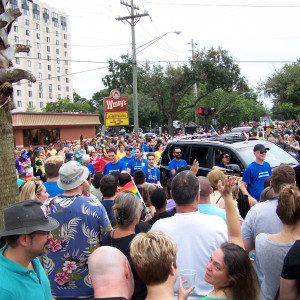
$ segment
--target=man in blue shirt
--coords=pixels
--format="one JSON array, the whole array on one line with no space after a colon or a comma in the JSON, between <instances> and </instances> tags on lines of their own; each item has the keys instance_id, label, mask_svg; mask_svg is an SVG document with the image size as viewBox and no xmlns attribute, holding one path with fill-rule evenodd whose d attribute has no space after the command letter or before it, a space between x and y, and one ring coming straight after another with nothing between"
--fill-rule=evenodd
<instances>
[{"instance_id":1,"label":"man in blue shirt","mask_svg":"<svg viewBox=\"0 0 300 300\"><path fill-rule=\"evenodd\" d=\"M142 158L143 152L142 148L136 148L135 151L135 157L131 160L128 162L127 169L127 173L133 176L135 171L137 170L141 170L144 166L148 166L147 160L146 160Z\"/></svg>"},{"instance_id":2,"label":"man in blue shirt","mask_svg":"<svg viewBox=\"0 0 300 300\"><path fill-rule=\"evenodd\" d=\"M90 157L88 155L84 155L82 158L82 165L88 168L90 174L90 178L93 180L95 172L93 164L88 161L90 161Z\"/></svg>"},{"instance_id":3,"label":"man in blue shirt","mask_svg":"<svg viewBox=\"0 0 300 300\"><path fill-rule=\"evenodd\" d=\"M53 237L51 231L55 230L59 225L57 221L47 215L40 201L34 200L26 200L13 204L4 210L4 219L5 229L0 233L0 237L5 239L6 243L0 252L0 297L2 300L13 299L23 300L27 299L38 300L52 300L51 291L49 281L41 264L37 257L46 254L49 250L50 242Z\"/></svg>"},{"instance_id":4,"label":"man in blue shirt","mask_svg":"<svg viewBox=\"0 0 300 300\"><path fill-rule=\"evenodd\" d=\"M57 183L59 176L59 170L63 163L63 158L60 156L50 156L45 162L45 171L47 179L47 182L44 183L44 187L45 186L50 198L57 196L59 194L63 194L64 192L63 190L59 188Z\"/></svg>"},{"instance_id":5,"label":"man in blue shirt","mask_svg":"<svg viewBox=\"0 0 300 300\"><path fill-rule=\"evenodd\" d=\"M170 172L170 176L171 178L175 176L176 171L179 167L183 166L187 167L187 163L185 160L181 159L182 152L180 148L179 147L175 147L173 151L173 153L174 159L170 161L168 167Z\"/></svg>"},{"instance_id":6,"label":"man in blue shirt","mask_svg":"<svg viewBox=\"0 0 300 300\"><path fill-rule=\"evenodd\" d=\"M125 149L125 155L121 160L120 158L120 162L122 162L125 166L127 169L127 165L129 161L133 158L132 153L133 148L130 146L126 146Z\"/></svg>"},{"instance_id":7,"label":"man in blue shirt","mask_svg":"<svg viewBox=\"0 0 300 300\"><path fill-rule=\"evenodd\" d=\"M145 144L145 139L144 138L140 138L140 145L142 148L144 153L145 152L149 152L149 149L146 143Z\"/></svg>"},{"instance_id":8,"label":"man in blue shirt","mask_svg":"<svg viewBox=\"0 0 300 300\"><path fill-rule=\"evenodd\" d=\"M155 166L155 157L154 153L149 153L148 152L147 157L148 166L144 166L142 169L142 170L146 175L146 182L150 183L154 183L160 185L160 171Z\"/></svg>"},{"instance_id":9,"label":"man in blue shirt","mask_svg":"<svg viewBox=\"0 0 300 300\"><path fill-rule=\"evenodd\" d=\"M103 174L105 175L109 175L114 171L122 172L126 172L126 167L122 161L117 161L117 151L115 148L111 148L107 150L108 156L108 157L110 160L110 162L104 165Z\"/></svg>"},{"instance_id":10,"label":"man in blue shirt","mask_svg":"<svg viewBox=\"0 0 300 300\"><path fill-rule=\"evenodd\" d=\"M267 177L271 176L272 172L271 167L269 163L265 161L266 157L266 153L269 148L267 148L262 144L256 144L254 147L253 152L255 156L255 161L248 165L244 173L240 188L243 194L248 196L249 202L251 206L255 204L259 201L261 193L264 188L264 182Z\"/></svg>"}]
</instances>

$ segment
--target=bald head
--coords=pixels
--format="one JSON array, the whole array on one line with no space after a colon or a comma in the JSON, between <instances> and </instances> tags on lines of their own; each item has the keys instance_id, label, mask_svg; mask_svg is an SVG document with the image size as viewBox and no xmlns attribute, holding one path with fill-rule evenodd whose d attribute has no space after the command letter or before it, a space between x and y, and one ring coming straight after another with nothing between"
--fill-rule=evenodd
<instances>
[{"instance_id":1,"label":"bald head","mask_svg":"<svg viewBox=\"0 0 300 300\"><path fill-rule=\"evenodd\" d=\"M133 291L134 285L132 274L130 266L126 257L121 251L116 248L107 246L102 246L94 251L89 258L88 265L91 282L94 288L94 294L95 298L104 297L119 297L121 296L130 299L132 295Z\"/></svg>"},{"instance_id":2,"label":"bald head","mask_svg":"<svg viewBox=\"0 0 300 300\"><path fill-rule=\"evenodd\" d=\"M198 177L200 184L201 188L200 193L200 201L204 198L206 198L210 196L211 190L211 186L210 182L206 177L200 176Z\"/></svg>"}]
</instances>

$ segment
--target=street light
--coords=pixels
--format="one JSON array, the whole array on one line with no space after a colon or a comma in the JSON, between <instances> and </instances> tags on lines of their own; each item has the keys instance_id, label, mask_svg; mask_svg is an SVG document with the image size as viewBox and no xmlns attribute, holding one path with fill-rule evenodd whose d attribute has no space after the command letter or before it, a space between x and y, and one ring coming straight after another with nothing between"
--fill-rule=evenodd
<instances>
[{"instance_id":1,"label":"street light","mask_svg":"<svg viewBox=\"0 0 300 300\"><path fill-rule=\"evenodd\" d=\"M82 113L82 104L90 100L87 99L83 101L80 101L80 113Z\"/></svg>"},{"instance_id":2,"label":"street light","mask_svg":"<svg viewBox=\"0 0 300 300\"><path fill-rule=\"evenodd\" d=\"M136 48L135 40L134 19L135 18L131 18L132 39L132 53L133 83L133 99L134 119L134 127L135 137L138 138L139 128L138 112L137 85L137 67L136 50L140 48L143 48L137 53L139 53L168 34L171 33L179 34L182 32L178 31L168 32ZM131 12L133 16L133 10L133 4L131 7Z\"/></svg>"}]
</instances>

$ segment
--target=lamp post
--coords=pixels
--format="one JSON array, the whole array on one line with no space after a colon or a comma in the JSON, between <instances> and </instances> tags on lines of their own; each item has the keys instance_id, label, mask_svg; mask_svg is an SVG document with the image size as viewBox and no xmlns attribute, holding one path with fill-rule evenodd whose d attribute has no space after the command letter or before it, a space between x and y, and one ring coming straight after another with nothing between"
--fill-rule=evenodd
<instances>
[{"instance_id":1,"label":"lamp post","mask_svg":"<svg viewBox=\"0 0 300 300\"><path fill-rule=\"evenodd\" d=\"M85 99L87 100L81 101L80 102L80 113L82 113L82 104L90 100Z\"/></svg>"},{"instance_id":2,"label":"lamp post","mask_svg":"<svg viewBox=\"0 0 300 300\"><path fill-rule=\"evenodd\" d=\"M131 18L132 40L132 58L133 80L133 98L134 120L134 127L135 137L138 138L139 130L138 108L138 102L137 95L138 97L137 88L137 61L136 54L137 56L136 50L141 48L143 48L137 52L139 53L168 34L172 33L179 34L182 32L178 31L168 32L136 48L135 37L134 22L134 18ZM133 9L134 11L133 4L131 7L131 12L132 16L134 14Z\"/></svg>"}]
</instances>

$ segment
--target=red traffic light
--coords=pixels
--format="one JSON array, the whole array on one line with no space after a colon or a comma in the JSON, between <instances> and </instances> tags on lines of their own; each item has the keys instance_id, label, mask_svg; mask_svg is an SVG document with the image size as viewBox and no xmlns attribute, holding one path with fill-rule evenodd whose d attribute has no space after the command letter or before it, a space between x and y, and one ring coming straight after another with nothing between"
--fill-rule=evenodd
<instances>
[{"instance_id":1,"label":"red traffic light","mask_svg":"<svg viewBox=\"0 0 300 300\"><path fill-rule=\"evenodd\" d=\"M205 114L204 109L203 107L199 107L197 111L199 113L197 114L204 115Z\"/></svg>"}]
</instances>

